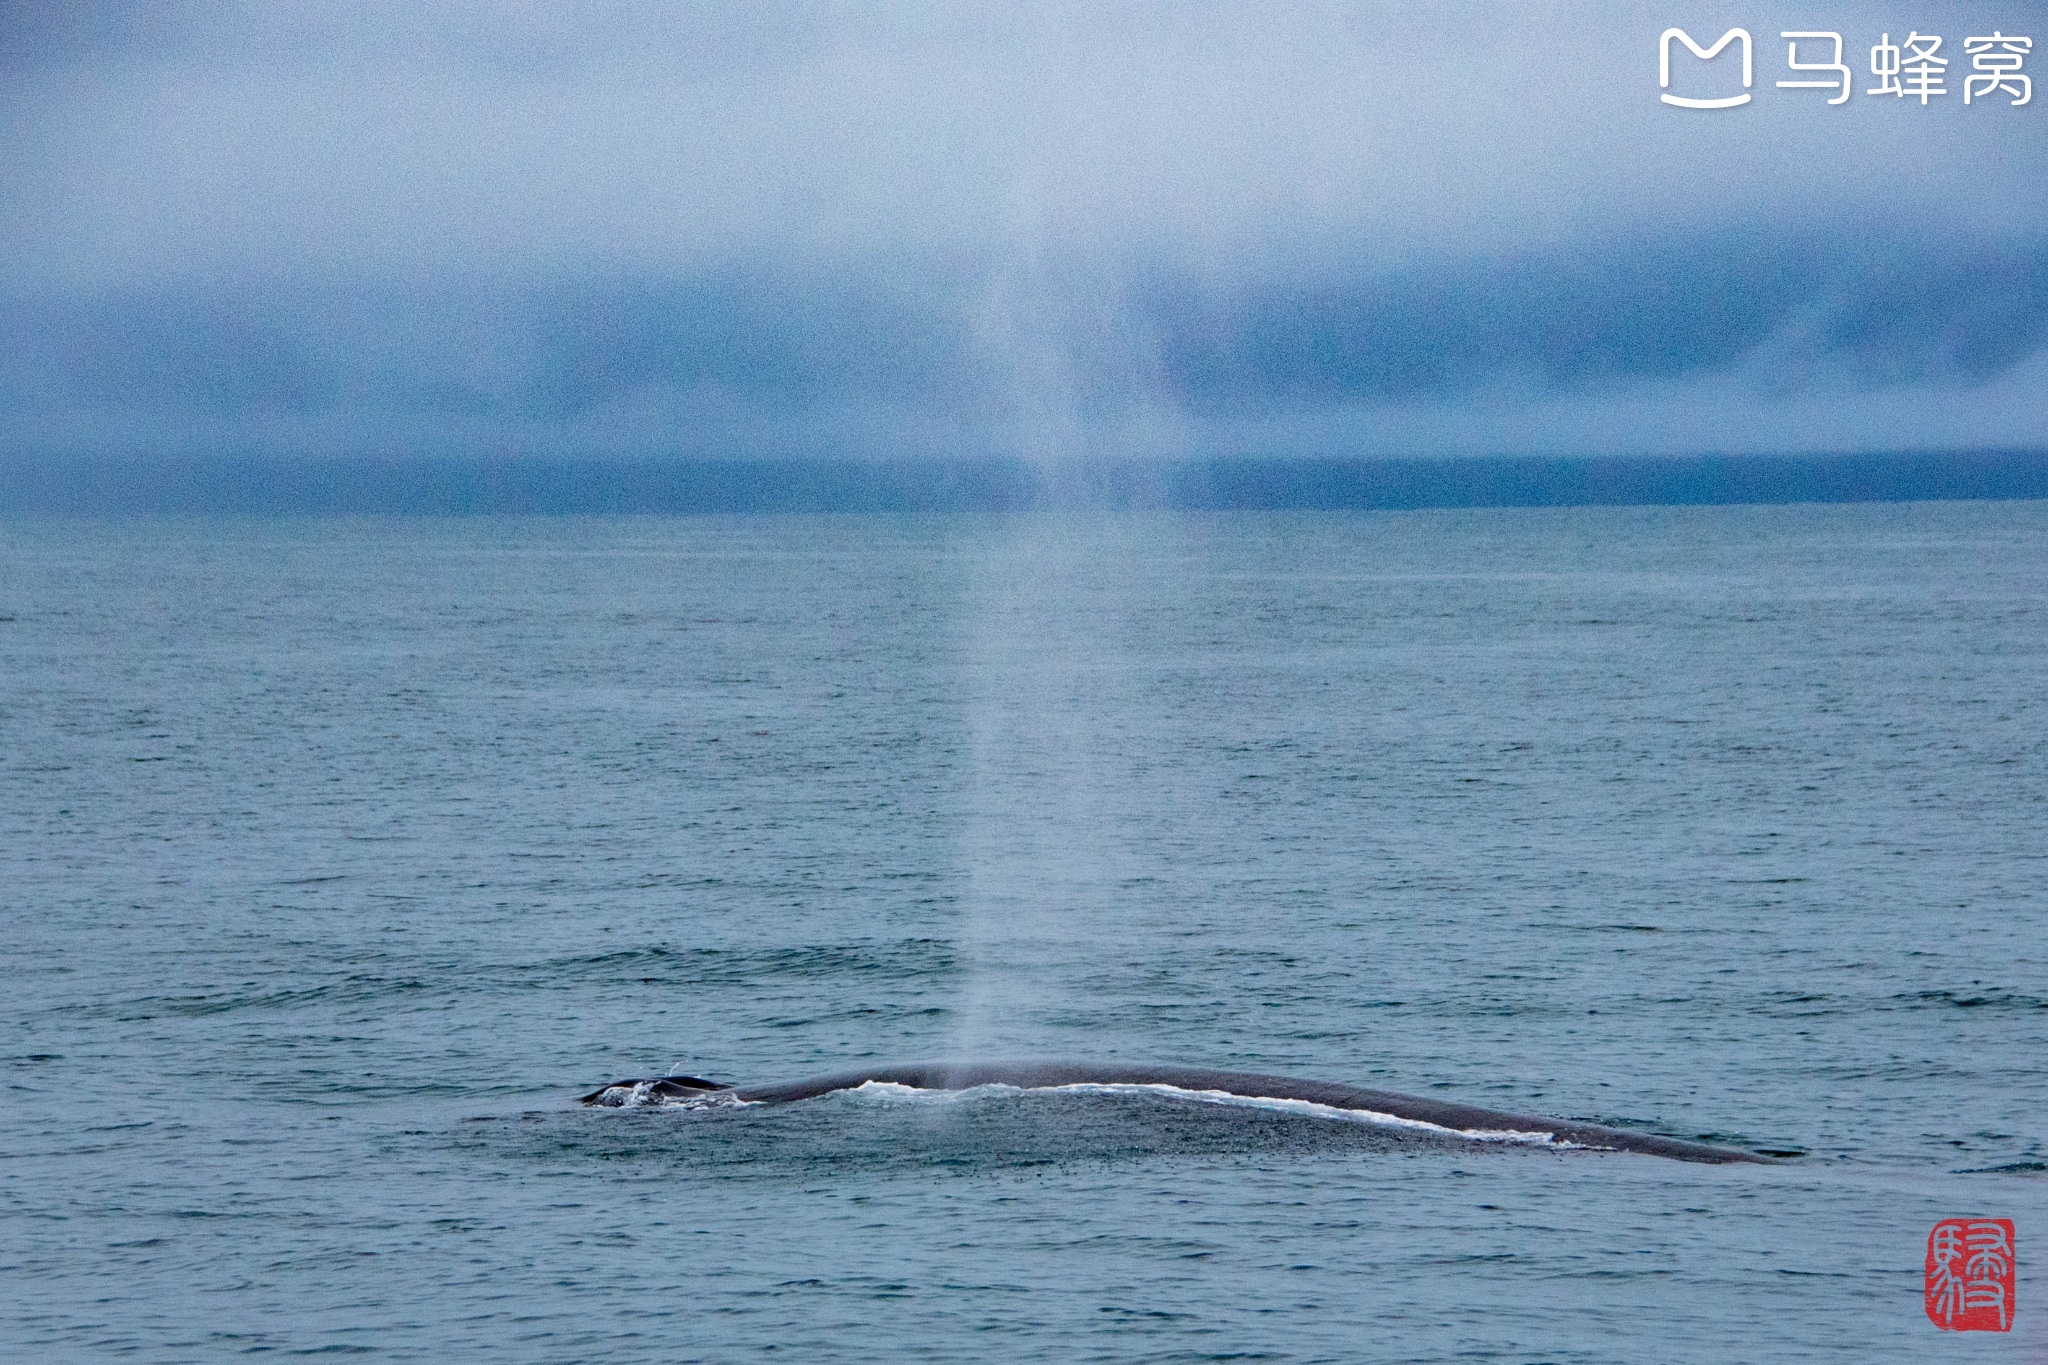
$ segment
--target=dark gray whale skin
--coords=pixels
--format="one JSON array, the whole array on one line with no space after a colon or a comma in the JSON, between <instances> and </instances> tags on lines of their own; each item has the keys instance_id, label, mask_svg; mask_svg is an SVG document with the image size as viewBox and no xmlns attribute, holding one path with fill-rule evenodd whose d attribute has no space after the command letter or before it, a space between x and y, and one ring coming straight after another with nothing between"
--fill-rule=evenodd
<instances>
[{"instance_id":1,"label":"dark gray whale skin","mask_svg":"<svg viewBox=\"0 0 2048 1365\"><path fill-rule=\"evenodd\" d=\"M873 1066L778 1084L731 1086L685 1076L619 1081L581 1098L585 1105L618 1106L632 1102L635 1087L648 1087L642 1094L681 1099L719 1095L746 1102L785 1103L813 1098L873 1082L936 1090L958 1090L991 1083L1038 1089L1077 1084L1162 1085L1190 1091L1216 1091L1244 1098L1291 1099L1342 1109L1388 1115L1465 1133L1545 1133L1554 1141L1597 1150L1632 1152L1700 1163L1771 1163L1771 1158L1748 1151L1598 1125L1509 1113L1439 1100L1315 1080L1167 1065L1052 1062L940 1062Z\"/></svg>"}]
</instances>

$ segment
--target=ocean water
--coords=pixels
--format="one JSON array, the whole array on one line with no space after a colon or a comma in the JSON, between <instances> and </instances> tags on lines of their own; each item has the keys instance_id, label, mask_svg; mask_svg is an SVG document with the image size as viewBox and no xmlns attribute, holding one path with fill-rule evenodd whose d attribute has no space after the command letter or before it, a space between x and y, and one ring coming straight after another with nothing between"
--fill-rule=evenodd
<instances>
[{"instance_id":1,"label":"ocean water","mask_svg":"<svg viewBox=\"0 0 2048 1365\"><path fill-rule=\"evenodd\" d=\"M0 1133L0 1356L206 1360L256 1353L550 1361L2044 1361L2048 1334L2048 502L1868 506L1169 516L22 522L0 527ZM852 1093L775 1109L587 1111L573 1098L607 1080L677 1068L733 1082L945 1055L1147 1060L1298 1074L1805 1154L1764 1168L1446 1142L1352 1121L1154 1093ZM1952 1214L2013 1217L2019 1229L2018 1321L2009 1335L1938 1333L1921 1313L1921 1263L1931 1223Z\"/></svg>"}]
</instances>

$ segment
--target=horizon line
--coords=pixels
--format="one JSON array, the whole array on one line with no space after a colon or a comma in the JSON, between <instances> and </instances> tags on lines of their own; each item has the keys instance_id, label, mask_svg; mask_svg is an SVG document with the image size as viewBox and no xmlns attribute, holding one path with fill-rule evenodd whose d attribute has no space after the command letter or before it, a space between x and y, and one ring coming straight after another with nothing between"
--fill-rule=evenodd
<instances>
[{"instance_id":1,"label":"horizon line","mask_svg":"<svg viewBox=\"0 0 2048 1365\"><path fill-rule=\"evenodd\" d=\"M1661 506L2048 499L2048 450L2003 449L1842 454L1230 457L1035 462L1015 457L940 459L618 457L577 455L330 456L303 458L243 453L205 457L107 456L38 462L22 455L0 456L0 518L197 515L398 516L1024 512L1042 510L1160 511L1405 510L1501 507Z\"/></svg>"}]
</instances>

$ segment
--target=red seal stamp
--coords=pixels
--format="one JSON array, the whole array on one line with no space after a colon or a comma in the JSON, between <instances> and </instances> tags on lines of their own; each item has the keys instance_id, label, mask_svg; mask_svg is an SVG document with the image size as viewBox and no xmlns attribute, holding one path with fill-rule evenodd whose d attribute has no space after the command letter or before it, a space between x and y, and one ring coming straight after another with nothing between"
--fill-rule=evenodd
<instances>
[{"instance_id":1,"label":"red seal stamp","mask_svg":"<svg viewBox=\"0 0 2048 1365\"><path fill-rule=\"evenodd\" d=\"M1952 1218L1938 1222L1929 1234L1925 1267L1925 1310L1929 1319L1940 1329L1958 1331L2009 1331L2015 1310L2016 1261L2014 1224L2010 1219Z\"/></svg>"}]
</instances>

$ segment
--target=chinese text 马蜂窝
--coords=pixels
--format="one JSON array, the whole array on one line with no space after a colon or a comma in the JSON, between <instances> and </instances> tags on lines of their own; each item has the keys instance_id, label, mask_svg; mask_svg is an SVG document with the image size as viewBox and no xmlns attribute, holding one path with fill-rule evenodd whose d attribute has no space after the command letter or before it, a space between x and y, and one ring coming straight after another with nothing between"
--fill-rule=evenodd
<instances>
[{"instance_id":1,"label":"chinese text \u9a6c\u8702\u7a9d","mask_svg":"<svg viewBox=\"0 0 2048 1365\"><path fill-rule=\"evenodd\" d=\"M1744 28L1730 28L1710 46L1703 46L1682 29L1672 26L1659 35L1659 72L1663 103L1690 109L1727 109L1750 103L1754 72L1751 34ZM1869 50L1869 70L1876 83L1865 87L1865 95L1916 99L1924 109L1933 98L1949 95L1950 57L1942 55L1944 38L1912 30L1898 43L1885 31ZM1996 31L1988 35L1967 36L1962 49L1971 65L1959 70L1964 105L1995 98L2016 107L2031 103L2031 79L2023 70L2033 38ZM1775 81L1777 89L1830 91L1827 105L1838 106L1851 102L1855 77L1844 57L1844 39L1838 31L1784 31L1779 36L1787 42L1787 68L1799 78ZM1708 97L1671 94L1674 43L1704 62L1736 43L1741 57L1741 92Z\"/></svg>"}]
</instances>

